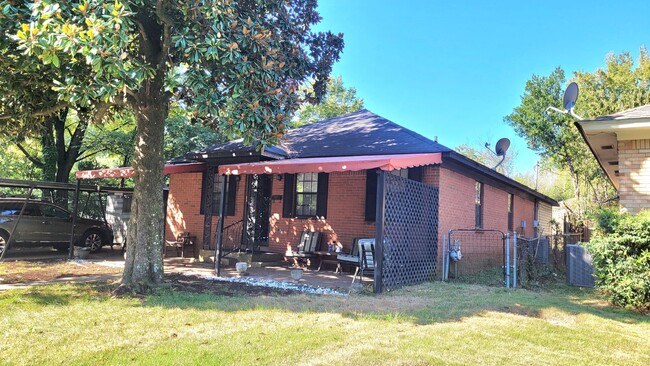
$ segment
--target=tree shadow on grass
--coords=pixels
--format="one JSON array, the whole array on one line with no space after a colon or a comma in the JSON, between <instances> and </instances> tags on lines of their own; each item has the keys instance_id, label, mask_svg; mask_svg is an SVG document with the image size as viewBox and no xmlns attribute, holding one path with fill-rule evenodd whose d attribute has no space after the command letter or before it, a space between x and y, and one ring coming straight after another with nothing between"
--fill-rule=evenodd
<instances>
[{"instance_id":1,"label":"tree shadow on grass","mask_svg":"<svg viewBox=\"0 0 650 366\"><path fill-rule=\"evenodd\" d=\"M345 296L309 295L286 290L277 290L268 288L200 279L194 279L192 287L179 286L145 297L141 306L185 308L239 312L263 308L298 313L311 313L315 312L338 313L344 317L357 320L396 319L422 325L445 322L452 322L489 312L495 312L542 319L548 314L560 313L572 316L586 314L613 321L630 324L650 323L650 317L628 310L615 308L608 305L591 290L558 286L552 290L509 290L502 288L462 284L428 283L380 295L364 293ZM195 281L202 281L206 283L198 286Z\"/></svg>"}]
</instances>

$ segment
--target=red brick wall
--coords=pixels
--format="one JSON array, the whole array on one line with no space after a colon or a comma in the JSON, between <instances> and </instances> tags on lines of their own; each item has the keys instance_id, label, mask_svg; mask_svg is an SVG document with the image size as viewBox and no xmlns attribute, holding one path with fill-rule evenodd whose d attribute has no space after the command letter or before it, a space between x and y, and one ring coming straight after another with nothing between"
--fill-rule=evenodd
<instances>
[{"instance_id":1,"label":"red brick wall","mask_svg":"<svg viewBox=\"0 0 650 366\"><path fill-rule=\"evenodd\" d=\"M200 214L202 179L202 173L185 173L170 175L169 193L165 231L165 236L166 240L172 240L179 234L183 232L188 232L197 237L197 242L194 248L196 256L202 247L204 215ZM228 225L242 219L243 217L245 190L245 176L237 184L237 201L235 207L235 215L226 217L224 224ZM214 216L212 224L212 231L215 232L218 218Z\"/></svg>"},{"instance_id":2,"label":"red brick wall","mask_svg":"<svg viewBox=\"0 0 650 366\"><path fill-rule=\"evenodd\" d=\"M289 246L295 251L301 233L305 230L321 231L323 235L321 245L324 250L328 242L334 240L340 241L346 251L351 250L352 240L356 238L375 237L375 222L365 222L365 200L366 170L357 172L335 172L329 174L329 182L327 215L326 219L299 219L282 217L282 201L276 201L272 202L269 242L270 250L276 252L285 252ZM273 190L273 195L283 195L284 182L274 181Z\"/></svg>"},{"instance_id":3,"label":"red brick wall","mask_svg":"<svg viewBox=\"0 0 650 366\"><path fill-rule=\"evenodd\" d=\"M271 209L269 240L269 250L277 252L285 252L288 246L295 248L304 229L323 231L322 247L332 240L340 241L346 250L350 250L353 239L359 237L375 237L375 223L365 221L365 195L366 171L329 173L329 184L327 217L323 219L298 219L282 217L282 200L273 201ZM474 210L475 180L453 171L437 166L424 167L423 176L423 183L440 187L439 214L439 244L449 229L473 228L475 224ZM196 253L202 246L203 217L200 213L201 185L202 173L186 173L171 175L165 237L171 239L181 232L188 231L197 237ZM487 229L507 230L507 192L484 183L483 227ZM515 195L513 227L519 231L521 220L526 220L525 236L533 236L533 202ZM226 217L225 225L243 219L246 177L242 176L237 187L236 216ZM284 181L273 180L272 195L283 195ZM214 232L218 219L214 218L212 228Z\"/></svg>"}]
</instances>

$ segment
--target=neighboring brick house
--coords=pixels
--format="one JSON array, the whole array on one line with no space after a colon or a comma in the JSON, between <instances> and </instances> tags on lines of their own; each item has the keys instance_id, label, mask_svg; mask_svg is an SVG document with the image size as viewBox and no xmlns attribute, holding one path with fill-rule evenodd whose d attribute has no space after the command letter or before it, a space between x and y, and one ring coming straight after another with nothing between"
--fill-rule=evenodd
<instances>
[{"instance_id":1,"label":"neighboring brick house","mask_svg":"<svg viewBox=\"0 0 650 366\"><path fill-rule=\"evenodd\" d=\"M650 105L646 105L613 114L586 120L577 121L576 125L602 168L611 182L618 191L622 212L637 213L644 209L650 209Z\"/></svg>"},{"instance_id":2,"label":"neighboring brick house","mask_svg":"<svg viewBox=\"0 0 650 366\"><path fill-rule=\"evenodd\" d=\"M441 246L443 235L450 229L481 227L505 232L514 230L526 236L535 236L537 228L534 221L550 216L550 210L557 202L440 144L366 110L289 130L280 145L258 150L236 141L215 145L179 158L175 162L205 162L206 172L193 172L170 175L166 236L169 240L181 232L190 232L198 237L197 256L201 247L213 254L222 187L226 188L224 195L225 227L240 221L255 223L245 234L265 250L282 253L298 243L300 234L306 229L322 231L324 243L337 240L349 251L354 238L375 237L377 208L377 171L383 170L438 188L437 243ZM540 222L540 226L547 226L548 222Z\"/></svg>"}]
</instances>

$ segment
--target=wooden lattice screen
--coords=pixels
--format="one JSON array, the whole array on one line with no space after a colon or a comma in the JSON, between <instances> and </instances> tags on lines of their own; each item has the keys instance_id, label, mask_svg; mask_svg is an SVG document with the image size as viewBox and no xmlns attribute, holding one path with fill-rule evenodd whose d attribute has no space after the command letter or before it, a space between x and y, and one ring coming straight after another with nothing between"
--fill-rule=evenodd
<instances>
[{"instance_id":1,"label":"wooden lattice screen","mask_svg":"<svg viewBox=\"0 0 650 366\"><path fill-rule=\"evenodd\" d=\"M433 280L436 274L438 243L438 189L415 181L385 172L379 172L378 183L376 250L376 265L374 287L375 292L396 289L403 286Z\"/></svg>"}]
</instances>

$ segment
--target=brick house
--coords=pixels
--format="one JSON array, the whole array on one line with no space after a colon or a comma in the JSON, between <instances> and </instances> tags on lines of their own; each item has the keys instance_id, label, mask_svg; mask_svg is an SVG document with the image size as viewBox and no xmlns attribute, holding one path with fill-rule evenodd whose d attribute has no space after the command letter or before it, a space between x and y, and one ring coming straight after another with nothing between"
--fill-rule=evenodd
<instances>
[{"instance_id":1,"label":"brick house","mask_svg":"<svg viewBox=\"0 0 650 366\"><path fill-rule=\"evenodd\" d=\"M281 144L259 150L242 144L240 140L211 146L203 150L189 153L173 162L203 162L206 171L171 174L167 211L166 236L169 240L182 232L190 232L198 237L195 255L214 256L215 240L221 205L225 214L223 225L226 229L240 223L243 227L243 241L265 251L283 253L297 244L303 230L322 231L322 243L336 241L349 251L354 238L375 237L377 233L377 218L384 215L379 192L384 174L398 175L404 181L422 182L416 187L434 187L438 206L431 217L436 217L437 222L423 225L434 227L436 232L426 245L436 247L433 253L440 257L439 246L445 233L450 229L481 227L503 231L514 231L527 236L535 236L540 227L550 231L551 206L557 206L557 202L440 144L366 110L289 130ZM411 205L421 205L418 197L411 197ZM406 217L403 231L408 231L411 219Z\"/></svg>"},{"instance_id":2,"label":"brick house","mask_svg":"<svg viewBox=\"0 0 650 366\"><path fill-rule=\"evenodd\" d=\"M650 208L650 105L645 105L609 115L577 121L576 125L603 170L619 194L621 210L630 213L637 213L642 210Z\"/></svg>"}]
</instances>

